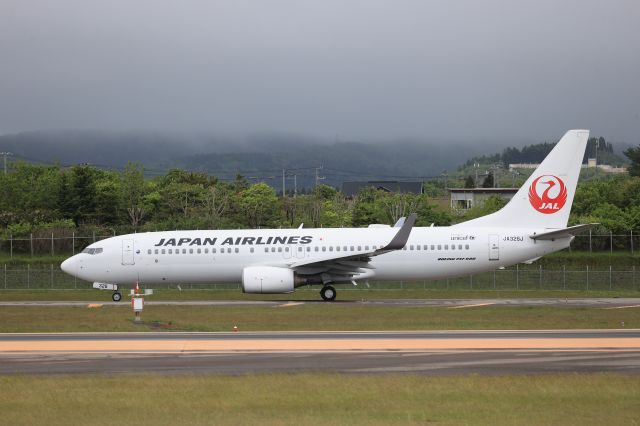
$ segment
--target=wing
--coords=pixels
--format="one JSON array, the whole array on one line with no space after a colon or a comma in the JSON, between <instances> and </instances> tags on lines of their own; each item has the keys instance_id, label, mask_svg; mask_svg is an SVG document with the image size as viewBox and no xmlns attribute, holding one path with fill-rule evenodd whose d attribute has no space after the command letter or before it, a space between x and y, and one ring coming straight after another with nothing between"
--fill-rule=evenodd
<instances>
[{"instance_id":1,"label":"wing","mask_svg":"<svg viewBox=\"0 0 640 426\"><path fill-rule=\"evenodd\" d=\"M374 268L370 263L372 258L389 252L402 249L406 244L416 220L416 214L412 213L404 222L397 233L387 245L372 250L353 253L343 256L338 255L331 253L323 257L291 262L288 266L300 274L305 275L322 275L324 280L337 282L342 281L350 281L371 276Z\"/></svg>"}]
</instances>

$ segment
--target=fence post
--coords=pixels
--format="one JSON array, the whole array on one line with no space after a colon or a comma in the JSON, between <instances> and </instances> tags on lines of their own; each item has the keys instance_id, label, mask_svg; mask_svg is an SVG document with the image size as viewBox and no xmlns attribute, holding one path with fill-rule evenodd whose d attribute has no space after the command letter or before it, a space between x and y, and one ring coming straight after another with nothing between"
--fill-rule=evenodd
<instances>
[{"instance_id":1,"label":"fence post","mask_svg":"<svg viewBox=\"0 0 640 426\"><path fill-rule=\"evenodd\" d=\"M51 256L53 257L55 255L54 248L54 235L52 232L51 237Z\"/></svg>"},{"instance_id":2,"label":"fence post","mask_svg":"<svg viewBox=\"0 0 640 426\"><path fill-rule=\"evenodd\" d=\"M539 289L543 288L542 287L542 265L539 265Z\"/></svg>"},{"instance_id":3,"label":"fence post","mask_svg":"<svg viewBox=\"0 0 640 426\"><path fill-rule=\"evenodd\" d=\"M30 264L27 264L27 287L29 290L30 286Z\"/></svg>"},{"instance_id":4,"label":"fence post","mask_svg":"<svg viewBox=\"0 0 640 426\"><path fill-rule=\"evenodd\" d=\"M13 241L12 234L10 234L10 240L9 238L10 244L10 259L14 258L13 257Z\"/></svg>"},{"instance_id":5,"label":"fence post","mask_svg":"<svg viewBox=\"0 0 640 426\"><path fill-rule=\"evenodd\" d=\"M587 264L586 269L586 289L588 292L589 288L589 267Z\"/></svg>"},{"instance_id":6,"label":"fence post","mask_svg":"<svg viewBox=\"0 0 640 426\"><path fill-rule=\"evenodd\" d=\"M53 264L50 264L50 287L53 288Z\"/></svg>"},{"instance_id":7,"label":"fence post","mask_svg":"<svg viewBox=\"0 0 640 426\"><path fill-rule=\"evenodd\" d=\"M632 256L634 253L633 236L633 230L631 230L630 233L630 244Z\"/></svg>"},{"instance_id":8,"label":"fence post","mask_svg":"<svg viewBox=\"0 0 640 426\"><path fill-rule=\"evenodd\" d=\"M593 230L589 229L589 252L592 253L592 231Z\"/></svg>"},{"instance_id":9,"label":"fence post","mask_svg":"<svg viewBox=\"0 0 640 426\"><path fill-rule=\"evenodd\" d=\"M610 232L610 252L612 255L613 247L613 235L611 230Z\"/></svg>"},{"instance_id":10,"label":"fence post","mask_svg":"<svg viewBox=\"0 0 640 426\"><path fill-rule=\"evenodd\" d=\"M33 246L33 235L34 234L30 233L30 253L32 258L34 253Z\"/></svg>"},{"instance_id":11,"label":"fence post","mask_svg":"<svg viewBox=\"0 0 640 426\"><path fill-rule=\"evenodd\" d=\"M95 230L93 230L92 235L93 239L93 243L97 242L96 241Z\"/></svg>"},{"instance_id":12,"label":"fence post","mask_svg":"<svg viewBox=\"0 0 640 426\"><path fill-rule=\"evenodd\" d=\"M75 255L75 232L72 232L72 255Z\"/></svg>"},{"instance_id":13,"label":"fence post","mask_svg":"<svg viewBox=\"0 0 640 426\"><path fill-rule=\"evenodd\" d=\"M4 267L4 287L6 290L7 286L7 266L5 262Z\"/></svg>"},{"instance_id":14,"label":"fence post","mask_svg":"<svg viewBox=\"0 0 640 426\"><path fill-rule=\"evenodd\" d=\"M633 265L632 268L632 288L636 289L635 280L635 265ZM6 269L6 264L5 267Z\"/></svg>"},{"instance_id":15,"label":"fence post","mask_svg":"<svg viewBox=\"0 0 640 426\"><path fill-rule=\"evenodd\" d=\"M516 264L516 290L519 290L519 266L520 265Z\"/></svg>"},{"instance_id":16,"label":"fence post","mask_svg":"<svg viewBox=\"0 0 640 426\"><path fill-rule=\"evenodd\" d=\"M470 289L473 289L473 275L471 275L469 276L470 280Z\"/></svg>"},{"instance_id":17,"label":"fence post","mask_svg":"<svg viewBox=\"0 0 640 426\"><path fill-rule=\"evenodd\" d=\"M493 288L495 291L496 285L496 270L494 267L493 274Z\"/></svg>"},{"instance_id":18,"label":"fence post","mask_svg":"<svg viewBox=\"0 0 640 426\"><path fill-rule=\"evenodd\" d=\"M609 281L610 283L609 290L612 290L612 267L610 264L609 269Z\"/></svg>"},{"instance_id":19,"label":"fence post","mask_svg":"<svg viewBox=\"0 0 640 426\"><path fill-rule=\"evenodd\" d=\"M566 265L563 264L563 290L566 290Z\"/></svg>"}]
</instances>

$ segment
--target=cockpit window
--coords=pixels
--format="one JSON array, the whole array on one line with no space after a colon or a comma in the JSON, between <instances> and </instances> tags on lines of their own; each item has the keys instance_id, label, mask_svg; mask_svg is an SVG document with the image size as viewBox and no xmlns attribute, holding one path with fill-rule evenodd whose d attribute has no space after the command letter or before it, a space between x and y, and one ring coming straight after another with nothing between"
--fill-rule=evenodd
<instances>
[{"instance_id":1,"label":"cockpit window","mask_svg":"<svg viewBox=\"0 0 640 426\"><path fill-rule=\"evenodd\" d=\"M103 252L103 248L87 248L82 251L82 253L93 255L99 254Z\"/></svg>"}]
</instances>

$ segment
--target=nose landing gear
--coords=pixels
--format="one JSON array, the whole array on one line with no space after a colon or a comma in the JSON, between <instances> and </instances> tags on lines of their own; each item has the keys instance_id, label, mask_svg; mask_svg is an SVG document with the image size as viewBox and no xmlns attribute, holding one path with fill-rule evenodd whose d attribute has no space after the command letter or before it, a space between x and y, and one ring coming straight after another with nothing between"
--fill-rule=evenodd
<instances>
[{"instance_id":1,"label":"nose landing gear","mask_svg":"<svg viewBox=\"0 0 640 426\"><path fill-rule=\"evenodd\" d=\"M323 300L326 301L334 301L336 297L337 293L334 287L327 285L321 289L320 294Z\"/></svg>"}]
</instances>

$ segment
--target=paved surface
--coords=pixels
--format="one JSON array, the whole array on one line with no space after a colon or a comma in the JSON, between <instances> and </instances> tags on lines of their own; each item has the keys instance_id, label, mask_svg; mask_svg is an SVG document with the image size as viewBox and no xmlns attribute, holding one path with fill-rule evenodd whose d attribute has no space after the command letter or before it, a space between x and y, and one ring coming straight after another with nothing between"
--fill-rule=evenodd
<instances>
[{"instance_id":1,"label":"paved surface","mask_svg":"<svg viewBox=\"0 0 640 426\"><path fill-rule=\"evenodd\" d=\"M489 306L551 306L617 308L640 308L640 298L515 298L511 299L382 299L345 301L338 300L330 303L341 305L377 306L404 306L408 307L423 306L459 308ZM166 301L154 301L152 296L145 298L145 304L151 306L258 306L295 306L305 304L322 304L327 303L320 300L314 301L296 299L281 301L227 300ZM121 302L91 301L0 301L0 306L42 307L47 306L53 307L57 306L62 307L85 306L92 303L108 306L114 306L131 307L127 299Z\"/></svg>"},{"instance_id":2,"label":"paved surface","mask_svg":"<svg viewBox=\"0 0 640 426\"><path fill-rule=\"evenodd\" d=\"M614 371L629 374L640 374L640 330L559 330L555 331L448 331L426 332L326 332L200 333L87 333L65 334L0 334L0 374L132 373L155 372L165 374L242 374L256 372L280 372L325 371L374 374L394 372L436 375L477 373L482 374L501 374Z\"/></svg>"}]
</instances>

